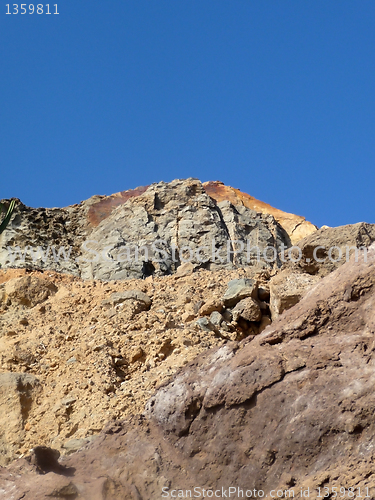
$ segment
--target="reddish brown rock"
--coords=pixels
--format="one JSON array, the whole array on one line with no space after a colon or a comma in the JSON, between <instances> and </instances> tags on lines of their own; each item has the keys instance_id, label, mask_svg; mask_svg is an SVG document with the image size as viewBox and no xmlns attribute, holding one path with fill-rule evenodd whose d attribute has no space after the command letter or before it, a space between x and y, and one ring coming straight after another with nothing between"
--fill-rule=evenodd
<instances>
[{"instance_id":1,"label":"reddish brown rock","mask_svg":"<svg viewBox=\"0 0 375 500\"><path fill-rule=\"evenodd\" d=\"M94 227L98 226L99 223L106 218L112 213L113 209L120 205L124 203L131 198L139 196L147 190L149 186L143 186L113 194L109 196L99 197L101 198L99 201L92 203L88 211L87 216L89 223Z\"/></svg>"}]
</instances>

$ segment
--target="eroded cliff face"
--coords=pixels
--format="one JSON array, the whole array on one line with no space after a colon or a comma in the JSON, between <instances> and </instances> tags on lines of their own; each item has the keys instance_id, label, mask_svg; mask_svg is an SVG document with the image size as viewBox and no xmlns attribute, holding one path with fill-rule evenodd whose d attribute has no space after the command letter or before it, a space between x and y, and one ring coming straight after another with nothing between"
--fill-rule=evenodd
<instances>
[{"instance_id":1,"label":"eroded cliff face","mask_svg":"<svg viewBox=\"0 0 375 500\"><path fill-rule=\"evenodd\" d=\"M292 245L289 233L272 217L250 207L247 196L217 183L204 184L190 179L158 184L106 197L94 197L78 205L61 209L31 209L20 204L8 230L2 236L2 258L7 245L70 246L80 257L86 240L97 242L91 249L101 253L103 243L108 259L86 263L71 258L59 264L52 258L25 261L22 270L10 262L0 272L0 498L33 500L55 498L95 500L152 499L165 498L165 491L238 487L247 490L293 489L295 499L310 487L308 498L318 498L318 488L349 487L373 497L375 493L373 474L374 346L375 224L358 224L315 231L299 241L301 256L298 262L262 259L248 261L233 251L228 262L205 260L175 261L168 249L191 245L207 247L210 237L220 242L249 240L261 248ZM131 241L149 248L154 238L166 242L164 266L150 258L132 266L117 262L113 254ZM351 248L352 260L346 263L346 247ZM336 250L329 260L329 248Z\"/></svg>"},{"instance_id":2,"label":"eroded cliff face","mask_svg":"<svg viewBox=\"0 0 375 500\"><path fill-rule=\"evenodd\" d=\"M282 211L266 203L256 199L248 194L244 193L237 189L225 185L219 181L210 181L203 184L204 188L208 195L218 202L224 201L228 201L236 206L241 205L259 213L272 215L275 219L285 230L288 234L293 245L297 243L302 239L315 232L318 228L303 217Z\"/></svg>"},{"instance_id":3,"label":"eroded cliff face","mask_svg":"<svg viewBox=\"0 0 375 500\"><path fill-rule=\"evenodd\" d=\"M219 181L211 181L203 183L204 191L214 200L219 203L224 201L228 201L235 206L243 206L261 214L268 215L272 215L288 234L290 239L293 244L317 230L316 226L308 221L303 217L282 211L239 190L226 185ZM102 197L91 206L88 214L90 222L95 226L111 214L114 208L124 203L129 199L143 194L150 186L143 186L135 189L119 192L107 197Z\"/></svg>"},{"instance_id":4,"label":"eroded cliff face","mask_svg":"<svg viewBox=\"0 0 375 500\"><path fill-rule=\"evenodd\" d=\"M317 228L302 218L279 211L239 191L219 183L202 183L195 178L167 183L163 182L118 193L107 197L97 196L71 207L50 209L32 209L18 202L15 214L5 233L1 236L0 259L3 268L12 267L47 269L68 273L88 279L100 279L111 280L129 278L141 278L153 274L157 276L172 274L188 259L194 266L209 269L236 268L250 263L270 269L281 264L277 258L275 264L263 256L266 247L287 248L300 237L309 234ZM254 252L248 253L247 248L259 248L260 259Z\"/></svg>"}]
</instances>

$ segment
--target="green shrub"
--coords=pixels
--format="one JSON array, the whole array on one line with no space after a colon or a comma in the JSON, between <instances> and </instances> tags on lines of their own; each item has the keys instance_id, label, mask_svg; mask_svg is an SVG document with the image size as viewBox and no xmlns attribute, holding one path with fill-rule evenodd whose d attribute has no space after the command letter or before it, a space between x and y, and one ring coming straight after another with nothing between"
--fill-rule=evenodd
<instances>
[{"instance_id":1,"label":"green shrub","mask_svg":"<svg viewBox=\"0 0 375 500\"><path fill-rule=\"evenodd\" d=\"M8 224L10 220L14 210L15 204L15 200L12 200L9 206L4 219L3 220L0 225L0 234L4 231ZM0 204L0 214L4 211L5 211L3 204Z\"/></svg>"}]
</instances>

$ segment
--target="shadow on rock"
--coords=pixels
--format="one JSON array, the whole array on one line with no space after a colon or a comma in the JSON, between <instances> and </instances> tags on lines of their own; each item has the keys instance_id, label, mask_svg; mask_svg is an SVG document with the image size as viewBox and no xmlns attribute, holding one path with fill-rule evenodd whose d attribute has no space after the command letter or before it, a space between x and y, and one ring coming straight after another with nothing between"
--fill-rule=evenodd
<instances>
[{"instance_id":1,"label":"shadow on rock","mask_svg":"<svg viewBox=\"0 0 375 500\"><path fill-rule=\"evenodd\" d=\"M60 451L44 446L37 446L31 450L31 455L27 458L31 465L33 465L36 467L36 471L40 474L45 474L49 472L52 472L59 475L70 477L74 475L76 469L73 467L66 467L62 465L58 462L60 455Z\"/></svg>"}]
</instances>

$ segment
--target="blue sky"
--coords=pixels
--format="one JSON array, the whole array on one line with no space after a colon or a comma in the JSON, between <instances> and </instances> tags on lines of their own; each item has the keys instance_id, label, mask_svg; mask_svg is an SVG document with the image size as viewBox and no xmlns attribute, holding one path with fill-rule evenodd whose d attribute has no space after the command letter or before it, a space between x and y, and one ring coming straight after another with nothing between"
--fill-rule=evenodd
<instances>
[{"instance_id":1,"label":"blue sky","mask_svg":"<svg viewBox=\"0 0 375 500\"><path fill-rule=\"evenodd\" d=\"M346 0L225 0L122 0L82 2L63 0L57 2L59 15L6 15L7 7L3 4L0 19L0 132L1 198L17 197L30 206L63 206L79 202L95 194L107 194L162 180L169 181L175 178L197 177L203 180L221 180L281 209L302 215L318 225L339 225L364 221L375 223L374 193L375 181L375 2Z\"/></svg>"}]
</instances>

